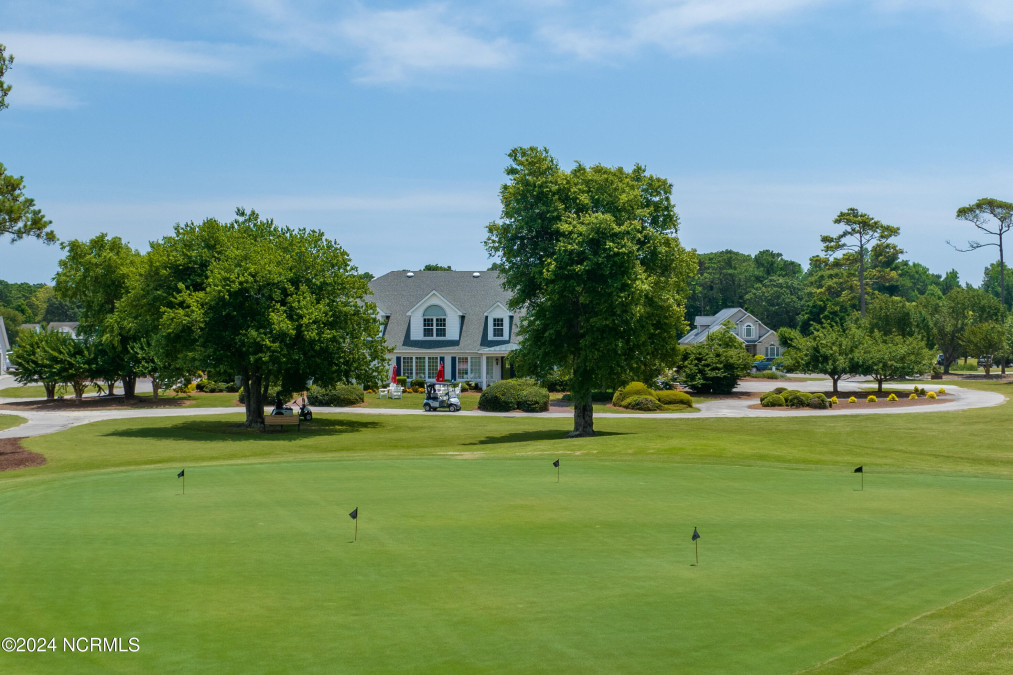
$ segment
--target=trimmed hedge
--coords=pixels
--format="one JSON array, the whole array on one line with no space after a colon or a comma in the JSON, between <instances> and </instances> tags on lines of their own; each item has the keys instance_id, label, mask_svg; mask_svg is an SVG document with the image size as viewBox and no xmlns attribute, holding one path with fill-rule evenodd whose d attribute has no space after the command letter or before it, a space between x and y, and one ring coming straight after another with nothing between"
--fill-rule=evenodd
<instances>
[{"instance_id":1,"label":"trimmed hedge","mask_svg":"<svg viewBox=\"0 0 1013 675\"><path fill-rule=\"evenodd\" d=\"M823 393L817 393L812 395L808 402L808 407L812 409L826 409L830 408L832 404L830 402Z\"/></svg>"},{"instance_id":2,"label":"trimmed hedge","mask_svg":"<svg viewBox=\"0 0 1013 675\"><path fill-rule=\"evenodd\" d=\"M491 384L481 394L478 404L478 409L491 412L507 412L518 409L525 412L543 412L549 409L549 395L547 389L538 385L534 380L525 378L517 378L498 381Z\"/></svg>"},{"instance_id":3,"label":"trimmed hedge","mask_svg":"<svg viewBox=\"0 0 1013 675\"><path fill-rule=\"evenodd\" d=\"M612 398L612 404L616 407L623 407L622 403L628 399L636 397L648 397L657 400L657 394L645 384L641 382L632 382L618 389L614 394Z\"/></svg>"},{"instance_id":4,"label":"trimmed hedge","mask_svg":"<svg viewBox=\"0 0 1013 675\"><path fill-rule=\"evenodd\" d=\"M662 409L662 404L655 398L647 396L633 396L623 401L621 407L632 410L641 411L656 411Z\"/></svg>"},{"instance_id":5,"label":"trimmed hedge","mask_svg":"<svg viewBox=\"0 0 1013 675\"><path fill-rule=\"evenodd\" d=\"M310 405L326 407L344 407L358 404L364 402L364 393L361 386L352 384L343 384L332 388L324 388L313 385L307 392L307 400Z\"/></svg>"},{"instance_id":6,"label":"trimmed hedge","mask_svg":"<svg viewBox=\"0 0 1013 675\"><path fill-rule=\"evenodd\" d=\"M761 398L761 407L785 407L785 402L783 398L780 394L771 394Z\"/></svg>"},{"instance_id":7,"label":"trimmed hedge","mask_svg":"<svg viewBox=\"0 0 1013 675\"><path fill-rule=\"evenodd\" d=\"M658 402L663 405L683 405L691 408L693 403L691 396L685 392L674 390L665 390L656 392Z\"/></svg>"}]
</instances>

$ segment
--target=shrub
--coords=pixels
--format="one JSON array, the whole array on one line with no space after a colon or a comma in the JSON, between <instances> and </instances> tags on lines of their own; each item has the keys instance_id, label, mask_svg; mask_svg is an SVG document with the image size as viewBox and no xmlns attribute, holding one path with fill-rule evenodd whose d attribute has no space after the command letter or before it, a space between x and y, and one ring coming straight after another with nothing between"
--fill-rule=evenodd
<instances>
[{"instance_id":1,"label":"shrub","mask_svg":"<svg viewBox=\"0 0 1013 675\"><path fill-rule=\"evenodd\" d=\"M944 387L940 387L938 390L938 393L941 394L945 394L946 392L946 391Z\"/></svg>"},{"instance_id":2,"label":"shrub","mask_svg":"<svg viewBox=\"0 0 1013 675\"><path fill-rule=\"evenodd\" d=\"M679 371L680 381L694 392L705 393L726 394L731 393L740 378L745 377L750 371L754 361L739 338L726 330L717 330L709 334L702 342L682 349L682 360Z\"/></svg>"},{"instance_id":3,"label":"shrub","mask_svg":"<svg viewBox=\"0 0 1013 675\"><path fill-rule=\"evenodd\" d=\"M785 403L788 407L798 408L805 407L809 404L812 394L795 390L789 390L784 393L783 396Z\"/></svg>"},{"instance_id":4,"label":"shrub","mask_svg":"<svg viewBox=\"0 0 1013 675\"><path fill-rule=\"evenodd\" d=\"M891 402L899 401L898 400L898 398L895 393L891 393L888 397L887 400Z\"/></svg>"},{"instance_id":5,"label":"shrub","mask_svg":"<svg viewBox=\"0 0 1013 675\"><path fill-rule=\"evenodd\" d=\"M871 395L867 397L867 402L870 403L874 403L878 402L877 396Z\"/></svg>"},{"instance_id":6,"label":"shrub","mask_svg":"<svg viewBox=\"0 0 1013 675\"><path fill-rule=\"evenodd\" d=\"M206 381L202 390L206 393L220 393L226 391L227 387L227 384L210 381Z\"/></svg>"},{"instance_id":7,"label":"shrub","mask_svg":"<svg viewBox=\"0 0 1013 675\"><path fill-rule=\"evenodd\" d=\"M908 396L909 399L914 399L914 400L918 399L918 394L914 393L913 393Z\"/></svg>"},{"instance_id":8,"label":"shrub","mask_svg":"<svg viewBox=\"0 0 1013 675\"><path fill-rule=\"evenodd\" d=\"M641 382L632 382L618 389L614 394L612 398L612 404L617 407L621 407L623 401L630 398L637 397L647 397L657 399L657 395L651 389Z\"/></svg>"},{"instance_id":9,"label":"shrub","mask_svg":"<svg viewBox=\"0 0 1013 675\"><path fill-rule=\"evenodd\" d=\"M789 388L780 386L775 388L769 393L778 394L782 394L787 391L789 390L787 389Z\"/></svg>"},{"instance_id":10,"label":"shrub","mask_svg":"<svg viewBox=\"0 0 1013 675\"><path fill-rule=\"evenodd\" d=\"M395 379L398 385L403 388L408 388L408 384L407 377L403 376L399 376Z\"/></svg>"},{"instance_id":11,"label":"shrub","mask_svg":"<svg viewBox=\"0 0 1013 675\"><path fill-rule=\"evenodd\" d=\"M229 393L236 393L239 391L240 387L233 382L226 383L225 387L225 391Z\"/></svg>"},{"instance_id":12,"label":"shrub","mask_svg":"<svg viewBox=\"0 0 1013 675\"><path fill-rule=\"evenodd\" d=\"M856 397L853 396L849 398L848 403L857 403L857 401Z\"/></svg>"},{"instance_id":13,"label":"shrub","mask_svg":"<svg viewBox=\"0 0 1013 675\"><path fill-rule=\"evenodd\" d=\"M766 407L785 407L785 402L782 396L778 394L771 394L761 399L761 406Z\"/></svg>"},{"instance_id":14,"label":"shrub","mask_svg":"<svg viewBox=\"0 0 1013 675\"><path fill-rule=\"evenodd\" d=\"M623 401L621 407L632 410L641 411L654 411L659 410L663 407L656 398L645 396L634 396Z\"/></svg>"},{"instance_id":15,"label":"shrub","mask_svg":"<svg viewBox=\"0 0 1013 675\"><path fill-rule=\"evenodd\" d=\"M470 391L470 387L469 386L466 382L463 382L459 383L461 393L465 392Z\"/></svg>"},{"instance_id":16,"label":"shrub","mask_svg":"<svg viewBox=\"0 0 1013 675\"><path fill-rule=\"evenodd\" d=\"M554 371L553 373L539 380L539 384L550 392L566 392L569 388L569 378L564 376L558 371Z\"/></svg>"},{"instance_id":17,"label":"shrub","mask_svg":"<svg viewBox=\"0 0 1013 675\"><path fill-rule=\"evenodd\" d=\"M937 397L935 392L928 392L926 396L929 399L936 399Z\"/></svg>"},{"instance_id":18,"label":"shrub","mask_svg":"<svg viewBox=\"0 0 1013 675\"><path fill-rule=\"evenodd\" d=\"M364 393L361 386L352 384L342 384L329 389L317 386L311 386L307 393L307 400L310 405L326 407L344 407L358 404L364 402Z\"/></svg>"},{"instance_id":19,"label":"shrub","mask_svg":"<svg viewBox=\"0 0 1013 675\"><path fill-rule=\"evenodd\" d=\"M205 387L209 384L209 380L205 379L201 379L195 383L195 387L196 391L205 392Z\"/></svg>"},{"instance_id":20,"label":"shrub","mask_svg":"<svg viewBox=\"0 0 1013 675\"><path fill-rule=\"evenodd\" d=\"M525 378L517 378L498 381L489 385L479 398L478 406L479 410L494 412L506 412L518 409L528 412L540 412L548 409L548 392L544 387L540 387L534 380Z\"/></svg>"},{"instance_id":21,"label":"shrub","mask_svg":"<svg viewBox=\"0 0 1013 675\"><path fill-rule=\"evenodd\" d=\"M761 371L753 374L750 376L757 378L777 380L778 379L786 379L786 376L776 371L772 370L767 370L765 371Z\"/></svg>"},{"instance_id":22,"label":"shrub","mask_svg":"<svg viewBox=\"0 0 1013 675\"><path fill-rule=\"evenodd\" d=\"M426 380L423 378L415 378L411 380L410 385L412 389L420 389L424 390L426 384Z\"/></svg>"},{"instance_id":23,"label":"shrub","mask_svg":"<svg viewBox=\"0 0 1013 675\"><path fill-rule=\"evenodd\" d=\"M828 409L831 405L824 395L819 393L812 396L808 402L808 407L812 409Z\"/></svg>"},{"instance_id":24,"label":"shrub","mask_svg":"<svg viewBox=\"0 0 1013 675\"><path fill-rule=\"evenodd\" d=\"M658 401L663 405L681 405L691 407L693 403L691 396L685 392L673 390L656 392Z\"/></svg>"},{"instance_id":25,"label":"shrub","mask_svg":"<svg viewBox=\"0 0 1013 675\"><path fill-rule=\"evenodd\" d=\"M839 404L839 400L838 400L837 396L833 396L829 400L832 405L836 405Z\"/></svg>"}]
</instances>

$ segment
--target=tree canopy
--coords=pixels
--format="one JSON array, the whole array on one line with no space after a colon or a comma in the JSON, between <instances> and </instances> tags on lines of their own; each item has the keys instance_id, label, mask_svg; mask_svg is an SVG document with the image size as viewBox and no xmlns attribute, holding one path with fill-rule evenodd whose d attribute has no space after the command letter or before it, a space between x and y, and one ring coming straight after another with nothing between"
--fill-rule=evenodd
<instances>
[{"instance_id":1,"label":"tree canopy","mask_svg":"<svg viewBox=\"0 0 1013 675\"><path fill-rule=\"evenodd\" d=\"M966 250L954 246L957 250L965 252L989 246L997 246L999 254L999 282L1000 300L1005 307L1005 274L1003 237L1013 226L1013 203L991 198L983 198L972 204L959 208L956 213L956 218L970 223L979 230L995 237L996 241L984 242L976 240L969 240Z\"/></svg>"},{"instance_id":2,"label":"tree canopy","mask_svg":"<svg viewBox=\"0 0 1013 675\"><path fill-rule=\"evenodd\" d=\"M518 331L522 339L517 361L536 377L562 372L569 376L574 409L574 436L594 435L591 390L615 387L648 374L653 378L666 366L673 365L677 355L676 337L685 329L684 312L687 284L695 265L694 255L683 249L676 237L678 221L671 199L671 184L637 164L633 169L579 164L565 172L546 148L513 148L506 172L509 181L501 187L502 219L489 225L486 246L491 256L498 258L505 287L512 292L511 307L527 311Z\"/></svg>"},{"instance_id":3,"label":"tree canopy","mask_svg":"<svg viewBox=\"0 0 1013 675\"><path fill-rule=\"evenodd\" d=\"M353 380L364 383L380 382L384 376L387 348L381 336L375 306L364 301L369 288L350 261L347 252L319 231L285 228L240 207L233 222L223 223L213 219L175 226L174 233L153 244L145 259L131 300L127 304L152 335L141 351L159 364L179 370L212 369L242 376L248 426L262 425L264 397L271 384L290 392L305 389L309 380L324 385Z\"/></svg>"},{"instance_id":4,"label":"tree canopy","mask_svg":"<svg viewBox=\"0 0 1013 675\"><path fill-rule=\"evenodd\" d=\"M899 228L885 224L854 208L850 208L839 213L833 221L835 225L845 225L844 230L836 235L821 235L824 252L831 256L841 252L851 252L850 256L844 257L844 261L851 267L857 270L858 280L859 309L862 317L866 316L866 273L870 257L877 254L882 257L887 254L898 255L901 251L890 243L888 250L883 247L888 245L888 240L899 234ZM879 250L872 248L878 244Z\"/></svg>"}]
</instances>

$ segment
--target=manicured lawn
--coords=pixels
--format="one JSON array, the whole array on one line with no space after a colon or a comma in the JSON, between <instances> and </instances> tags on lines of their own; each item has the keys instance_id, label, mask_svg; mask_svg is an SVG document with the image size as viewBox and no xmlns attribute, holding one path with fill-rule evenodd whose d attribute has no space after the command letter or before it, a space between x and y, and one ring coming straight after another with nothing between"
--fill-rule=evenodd
<instances>
[{"instance_id":1,"label":"manicured lawn","mask_svg":"<svg viewBox=\"0 0 1013 675\"><path fill-rule=\"evenodd\" d=\"M1013 617L1010 552L1013 548L1013 438L1007 405L989 409L885 416L723 419L638 417L595 420L599 437L566 440L570 420L527 417L321 415L302 432L266 435L238 428L242 415L101 422L26 441L27 448L47 455L48 465L0 475L0 577L0 623L10 635L138 637L142 650L135 654L0 654L0 668L9 672L124 671L574 671L787 673L815 666L817 672L1009 672L1013 665L1006 628ZM696 525L702 535L698 568L689 536ZM974 383L979 388L1010 393L1011 384ZM347 512L359 507L358 542ZM851 469L865 464L865 491ZM186 466L186 495L176 473ZM551 461L562 461L559 484Z\"/></svg>"},{"instance_id":2,"label":"manicured lawn","mask_svg":"<svg viewBox=\"0 0 1013 675\"><path fill-rule=\"evenodd\" d=\"M187 401L189 406L199 408L241 406L238 402L238 394L234 393L207 393L197 392L189 394L177 394L171 393L161 393L158 400L178 400ZM147 393L138 393L137 398L148 401L152 399L151 392Z\"/></svg>"},{"instance_id":3,"label":"manicured lawn","mask_svg":"<svg viewBox=\"0 0 1013 675\"><path fill-rule=\"evenodd\" d=\"M45 398L45 390L43 384L36 384L34 385L26 385L11 387L0 389L0 397L13 398ZM56 396L63 396L69 398L74 396L73 388L65 385L58 385L55 392ZM85 391L87 393L93 393L98 390L93 386L88 386ZM118 387L117 391L122 392Z\"/></svg>"},{"instance_id":4,"label":"manicured lawn","mask_svg":"<svg viewBox=\"0 0 1013 675\"><path fill-rule=\"evenodd\" d=\"M2 430L17 426L26 422L24 418L15 415L5 414L0 414L0 430Z\"/></svg>"},{"instance_id":5,"label":"manicured lawn","mask_svg":"<svg viewBox=\"0 0 1013 675\"><path fill-rule=\"evenodd\" d=\"M426 395L422 393L403 393L401 399L380 398L376 393L371 394L365 393L363 407L390 409L409 409L422 410ZM480 394L472 392L462 392L460 399L462 410L476 410Z\"/></svg>"}]
</instances>

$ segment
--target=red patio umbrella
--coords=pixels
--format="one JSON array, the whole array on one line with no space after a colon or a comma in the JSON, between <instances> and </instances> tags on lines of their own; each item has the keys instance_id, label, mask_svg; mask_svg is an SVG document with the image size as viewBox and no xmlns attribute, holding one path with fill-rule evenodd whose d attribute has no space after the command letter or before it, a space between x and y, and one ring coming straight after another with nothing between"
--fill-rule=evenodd
<instances>
[{"instance_id":1,"label":"red patio umbrella","mask_svg":"<svg viewBox=\"0 0 1013 675\"><path fill-rule=\"evenodd\" d=\"M445 382L444 371L444 366L443 362L440 362L438 370L436 377L436 382Z\"/></svg>"},{"instance_id":2,"label":"red patio umbrella","mask_svg":"<svg viewBox=\"0 0 1013 675\"><path fill-rule=\"evenodd\" d=\"M397 368L396 364L395 364L392 369L391 379L390 380L391 384L397 384Z\"/></svg>"}]
</instances>

